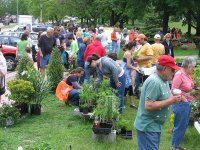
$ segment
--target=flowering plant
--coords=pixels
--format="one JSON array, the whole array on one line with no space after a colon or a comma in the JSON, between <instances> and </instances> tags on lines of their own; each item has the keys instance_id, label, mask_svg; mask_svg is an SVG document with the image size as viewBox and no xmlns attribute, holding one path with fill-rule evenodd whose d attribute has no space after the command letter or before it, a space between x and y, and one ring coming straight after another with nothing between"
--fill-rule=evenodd
<instances>
[{"instance_id":1,"label":"flowering plant","mask_svg":"<svg viewBox=\"0 0 200 150\"><path fill-rule=\"evenodd\" d=\"M17 108L12 106L13 102L11 101L6 103L0 104L0 126L10 126L14 124L19 119L20 115L19 110Z\"/></svg>"}]
</instances>

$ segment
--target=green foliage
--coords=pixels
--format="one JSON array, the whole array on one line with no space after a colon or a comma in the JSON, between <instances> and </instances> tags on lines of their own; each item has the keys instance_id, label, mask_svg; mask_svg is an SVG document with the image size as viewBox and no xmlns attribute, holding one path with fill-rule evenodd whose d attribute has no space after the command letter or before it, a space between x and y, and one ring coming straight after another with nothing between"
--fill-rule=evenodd
<instances>
[{"instance_id":1,"label":"green foliage","mask_svg":"<svg viewBox=\"0 0 200 150\"><path fill-rule=\"evenodd\" d=\"M17 119L18 121L20 115L19 110L11 105L5 104L4 104L0 106L0 126L10 126L17 122Z\"/></svg>"},{"instance_id":2,"label":"green foliage","mask_svg":"<svg viewBox=\"0 0 200 150\"><path fill-rule=\"evenodd\" d=\"M49 96L51 86L50 86L49 82L45 79L44 80L44 75L39 71L35 69L36 68L29 66L31 67L28 67L27 73L28 75L27 80L31 82L33 84L34 92L33 97L31 97L31 103L34 104L41 104L42 100Z\"/></svg>"},{"instance_id":3,"label":"green foliage","mask_svg":"<svg viewBox=\"0 0 200 150\"><path fill-rule=\"evenodd\" d=\"M192 77L194 82L195 82L195 87L196 85L199 89L200 87L200 66L196 67L193 69Z\"/></svg>"},{"instance_id":4,"label":"green foliage","mask_svg":"<svg viewBox=\"0 0 200 150\"><path fill-rule=\"evenodd\" d=\"M38 143L34 145L37 145L30 149L31 150L51 150L56 149L52 147L52 145L46 142L43 142L39 144Z\"/></svg>"},{"instance_id":5,"label":"green foliage","mask_svg":"<svg viewBox=\"0 0 200 150\"><path fill-rule=\"evenodd\" d=\"M30 103L30 99L34 96L34 93L35 91L33 87L33 83L31 83L31 82L19 79L15 79L10 81L7 83L7 86L11 93L9 96L9 99L11 99L17 102L21 103L25 102L26 103Z\"/></svg>"},{"instance_id":6,"label":"green foliage","mask_svg":"<svg viewBox=\"0 0 200 150\"><path fill-rule=\"evenodd\" d=\"M80 94L79 93L80 99L80 106L85 107L90 107L92 103L96 102L98 96L97 91L92 85L84 84L83 83L82 88Z\"/></svg>"},{"instance_id":7,"label":"green foliage","mask_svg":"<svg viewBox=\"0 0 200 150\"><path fill-rule=\"evenodd\" d=\"M55 91L56 88L58 84L63 78L63 74L64 68L62 64L61 63L61 54L58 48L54 48L52 52L50 61L48 66L47 67L47 74L48 80L50 83L53 91Z\"/></svg>"},{"instance_id":8,"label":"green foliage","mask_svg":"<svg viewBox=\"0 0 200 150\"><path fill-rule=\"evenodd\" d=\"M26 80L28 75L27 73L28 67L32 67L33 69L34 65L32 61L31 63L31 61L27 56L23 56L25 57L20 58L19 64L18 64L16 69L17 71L17 78L20 79Z\"/></svg>"},{"instance_id":9,"label":"green foliage","mask_svg":"<svg viewBox=\"0 0 200 150\"><path fill-rule=\"evenodd\" d=\"M123 118L120 118L118 122L116 123L116 127L120 129L121 128L128 130L130 129L131 131L130 126L131 122L130 121Z\"/></svg>"},{"instance_id":10,"label":"green foliage","mask_svg":"<svg viewBox=\"0 0 200 150\"><path fill-rule=\"evenodd\" d=\"M176 64L182 64L183 59L181 58L176 58L175 60Z\"/></svg>"},{"instance_id":11,"label":"green foliage","mask_svg":"<svg viewBox=\"0 0 200 150\"><path fill-rule=\"evenodd\" d=\"M97 101L97 105L95 109L94 110L94 116L98 118L101 122L104 122L113 121L113 120L118 118L119 114L118 110L119 106L119 101L120 101L118 96L116 95L116 91L110 87L109 86L107 81L101 84L101 86L98 90L99 97Z\"/></svg>"},{"instance_id":12,"label":"green foliage","mask_svg":"<svg viewBox=\"0 0 200 150\"><path fill-rule=\"evenodd\" d=\"M184 44L185 45L181 45L181 49L186 50L188 49L188 45Z\"/></svg>"},{"instance_id":13,"label":"green foliage","mask_svg":"<svg viewBox=\"0 0 200 150\"><path fill-rule=\"evenodd\" d=\"M148 37L148 41L151 43L155 42L154 41L153 37L154 37L155 34L162 30L162 19L159 14L155 12L155 8L153 7L149 7L148 11L147 11L148 13L144 16L145 24L144 22L144 27L141 29L144 34Z\"/></svg>"},{"instance_id":14,"label":"green foliage","mask_svg":"<svg viewBox=\"0 0 200 150\"><path fill-rule=\"evenodd\" d=\"M191 108L191 112L190 117L193 121L197 120L200 116L200 100L198 99L196 99L196 100L192 102Z\"/></svg>"}]
</instances>

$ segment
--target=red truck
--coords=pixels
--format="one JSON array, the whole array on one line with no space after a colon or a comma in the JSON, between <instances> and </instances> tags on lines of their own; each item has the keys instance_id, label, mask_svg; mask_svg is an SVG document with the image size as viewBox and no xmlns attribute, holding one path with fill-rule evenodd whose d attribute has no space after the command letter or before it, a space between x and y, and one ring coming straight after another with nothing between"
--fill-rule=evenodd
<instances>
[{"instance_id":1,"label":"red truck","mask_svg":"<svg viewBox=\"0 0 200 150\"><path fill-rule=\"evenodd\" d=\"M7 70L9 71L13 71L16 67L17 63L16 58L17 48L12 46L4 45L0 45L1 50L6 60L7 66Z\"/></svg>"}]
</instances>

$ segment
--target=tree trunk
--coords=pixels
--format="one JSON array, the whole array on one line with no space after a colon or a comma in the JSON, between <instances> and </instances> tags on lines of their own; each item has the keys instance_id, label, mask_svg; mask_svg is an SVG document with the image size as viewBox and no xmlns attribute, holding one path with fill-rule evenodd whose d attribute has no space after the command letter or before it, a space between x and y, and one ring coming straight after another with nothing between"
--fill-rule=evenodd
<instances>
[{"instance_id":1,"label":"tree trunk","mask_svg":"<svg viewBox=\"0 0 200 150\"><path fill-rule=\"evenodd\" d=\"M105 19L103 17L101 21L102 25L104 25L105 21Z\"/></svg>"},{"instance_id":2,"label":"tree trunk","mask_svg":"<svg viewBox=\"0 0 200 150\"><path fill-rule=\"evenodd\" d=\"M113 10L111 11L110 24L111 27L114 26L114 22L115 18L114 19L115 15L115 14Z\"/></svg>"},{"instance_id":3,"label":"tree trunk","mask_svg":"<svg viewBox=\"0 0 200 150\"><path fill-rule=\"evenodd\" d=\"M83 18L81 18L81 24L83 24Z\"/></svg>"},{"instance_id":4,"label":"tree trunk","mask_svg":"<svg viewBox=\"0 0 200 150\"><path fill-rule=\"evenodd\" d=\"M187 32L189 37L191 34L191 25L192 21L191 14L191 10L188 10L187 15L187 19L186 17L188 26L188 31Z\"/></svg>"},{"instance_id":5,"label":"tree trunk","mask_svg":"<svg viewBox=\"0 0 200 150\"><path fill-rule=\"evenodd\" d=\"M200 8L197 12L197 21L196 19L197 23L196 34L196 36L200 36Z\"/></svg>"},{"instance_id":6,"label":"tree trunk","mask_svg":"<svg viewBox=\"0 0 200 150\"><path fill-rule=\"evenodd\" d=\"M135 21L132 17L131 22L132 22L132 26L134 26L134 23Z\"/></svg>"},{"instance_id":7,"label":"tree trunk","mask_svg":"<svg viewBox=\"0 0 200 150\"><path fill-rule=\"evenodd\" d=\"M119 27L122 29L123 29L124 21L124 19L120 19L120 23Z\"/></svg>"},{"instance_id":8,"label":"tree trunk","mask_svg":"<svg viewBox=\"0 0 200 150\"><path fill-rule=\"evenodd\" d=\"M168 26L169 16L170 15L168 11L166 10L164 10L163 19L163 33L166 34L168 30Z\"/></svg>"}]
</instances>

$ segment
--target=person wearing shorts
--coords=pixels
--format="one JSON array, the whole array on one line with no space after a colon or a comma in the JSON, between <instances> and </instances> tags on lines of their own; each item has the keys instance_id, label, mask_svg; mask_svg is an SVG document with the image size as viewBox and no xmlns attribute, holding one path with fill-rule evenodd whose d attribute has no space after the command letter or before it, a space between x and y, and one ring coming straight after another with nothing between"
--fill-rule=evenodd
<instances>
[{"instance_id":1,"label":"person wearing shorts","mask_svg":"<svg viewBox=\"0 0 200 150\"><path fill-rule=\"evenodd\" d=\"M54 32L53 28L49 27L48 29L47 27L47 33L45 35L41 36L39 40L39 44L37 45L39 45L40 61L40 69L41 73L45 73L45 69L49 62L51 54L52 51L54 46L55 46L55 41L53 37Z\"/></svg>"}]
</instances>

